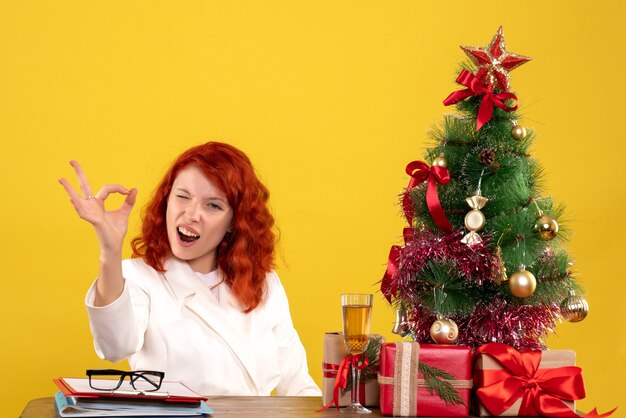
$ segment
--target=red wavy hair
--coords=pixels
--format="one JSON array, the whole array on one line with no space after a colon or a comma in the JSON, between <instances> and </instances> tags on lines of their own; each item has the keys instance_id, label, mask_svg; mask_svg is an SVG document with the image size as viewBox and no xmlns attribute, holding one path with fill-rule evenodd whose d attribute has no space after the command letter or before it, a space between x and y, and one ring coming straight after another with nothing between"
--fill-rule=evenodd
<instances>
[{"instance_id":1,"label":"red wavy hair","mask_svg":"<svg viewBox=\"0 0 626 418\"><path fill-rule=\"evenodd\" d=\"M276 238L273 231L274 219L268 208L269 191L259 180L248 157L241 151L230 145L217 142L209 142L187 150L176 159L168 170L143 211L141 234L134 238L131 243L133 258L142 257L151 267L160 272L165 272L164 263L172 254L166 228L166 214L168 198L174 181L180 171L191 164L201 169L205 176L223 192L233 210L232 231L226 235L217 248L217 265L222 270L225 282L229 284L233 292L248 313L259 305L264 295L266 274L274 267L274 249Z\"/></svg>"}]
</instances>

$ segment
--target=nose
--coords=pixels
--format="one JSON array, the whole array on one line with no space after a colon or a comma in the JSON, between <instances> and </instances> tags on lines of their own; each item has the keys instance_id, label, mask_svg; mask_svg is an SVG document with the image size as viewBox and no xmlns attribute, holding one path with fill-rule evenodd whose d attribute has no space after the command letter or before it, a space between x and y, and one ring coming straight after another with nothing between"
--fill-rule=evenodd
<instances>
[{"instance_id":1,"label":"nose","mask_svg":"<svg viewBox=\"0 0 626 418\"><path fill-rule=\"evenodd\" d=\"M192 201L185 208L184 214L186 219L190 222L198 222L199 220L200 209L199 205L200 206L198 202Z\"/></svg>"}]
</instances>

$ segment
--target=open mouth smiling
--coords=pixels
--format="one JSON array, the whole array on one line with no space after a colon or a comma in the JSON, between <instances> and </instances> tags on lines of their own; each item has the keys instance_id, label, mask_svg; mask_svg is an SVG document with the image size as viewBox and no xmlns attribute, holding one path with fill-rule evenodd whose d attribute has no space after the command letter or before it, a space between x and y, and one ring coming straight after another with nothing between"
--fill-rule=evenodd
<instances>
[{"instance_id":1,"label":"open mouth smiling","mask_svg":"<svg viewBox=\"0 0 626 418\"><path fill-rule=\"evenodd\" d=\"M200 235L193 231L188 229L183 226L179 226L177 229L178 234L180 238L183 242L193 242L199 239Z\"/></svg>"}]
</instances>

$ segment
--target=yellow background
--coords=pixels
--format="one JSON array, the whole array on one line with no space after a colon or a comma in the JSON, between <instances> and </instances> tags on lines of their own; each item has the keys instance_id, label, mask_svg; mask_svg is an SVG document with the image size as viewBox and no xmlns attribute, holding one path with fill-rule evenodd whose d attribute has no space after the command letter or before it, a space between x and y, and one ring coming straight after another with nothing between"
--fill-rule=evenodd
<instances>
[{"instance_id":1,"label":"yellow background","mask_svg":"<svg viewBox=\"0 0 626 418\"><path fill-rule=\"evenodd\" d=\"M311 374L320 382L323 332L341 328L339 297L341 292L374 292L384 271L389 246L398 243L404 223L395 202L407 182L403 167L411 160L422 159L427 129L449 111L441 102L452 91L462 53L458 45L485 46L502 23L509 50L535 59L512 72L512 85L519 98L525 124L539 134L533 154L546 167L546 193L568 206L568 224L575 233L570 245L592 311L582 324L561 324L549 347L576 349L586 380L589 397L578 406L585 411L596 405L603 411L622 403L626 363L623 209L626 199L624 183L624 58L626 5L619 1L436 2L416 1L0 1L0 178L1 284L0 402L4 416L17 416L29 399L54 395L53 377L83 374L86 368L108 366L94 355L83 298L97 271L98 245L90 226L77 218L56 178L73 176L68 159L81 161L95 189L108 182L138 187L141 194L130 223L131 235L136 234L141 208L169 162L184 149L207 140L228 141L248 153L272 194L271 203L281 231L278 271L289 294L293 318L308 353ZM394 314L377 293L373 329L389 338ZM614 416L626 416L624 405Z\"/></svg>"}]
</instances>

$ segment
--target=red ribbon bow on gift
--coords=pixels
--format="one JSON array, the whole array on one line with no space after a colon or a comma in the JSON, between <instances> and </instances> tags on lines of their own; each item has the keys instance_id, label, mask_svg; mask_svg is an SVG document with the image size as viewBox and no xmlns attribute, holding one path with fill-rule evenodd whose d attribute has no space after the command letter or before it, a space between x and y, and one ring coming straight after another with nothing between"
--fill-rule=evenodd
<instances>
[{"instance_id":1,"label":"red ribbon bow on gift","mask_svg":"<svg viewBox=\"0 0 626 418\"><path fill-rule=\"evenodd\" d=\"M403 199L403 209L409 225L412 225L412 219L414 214L410 198L410 190L418 184L428 179L428 183L426 195L426 201L432 217L438 227L446 232L452 232L452 227L446 217L443 209L439 201L436 184L447 185L450 181L450 176L447 168L439 166L434 166L430 167L425 163L421 161L413 161L407 165L405 171L411 178Z\"/></svg>"},{"instance_id":2,"label":"red ribbon bow on gift","mask_svg":"<svg viewBox=\"0 0 626 418\"><path fill-rule=\"evenodd\" d=\"M480 130L482 126L490 120L493 113L494 105L503 110L509 112L517 109L518 105L517 98L513 93L507 92L503 92L496 94L493 93L493 85L489 83L486 87L482 81L469 71L463 70L457 78L456 82L468 88L456 91L450 94L443 102L445 106L455 104L469 97L483 95L479 109L477 118L476 131ZM515 102L514 106L508 106L503 102L507 99L513 99Z\"/></svg>"},{"instance_id":3,"label":"red ribbon bow on gift","mask_svg":"<svg viewBox=\"0 0 626 418\"><path fill-rule=\"evenodd\" d=\"M580 367L571 366L549 369L539 369L541 358L541 351L534 351L521 353L506 344L498 343L489 343L478 348L475 354L486 354L498 362L504 368L500 370L480 370L477 376L483 383L476 393L482 403L492 415L498 415L511 407L517 399L522 398L521 404L518 416L579 417L563 401L572 401L581 399L585 397L585 388ZM584 417L606 417L613 413L615 409L600 416L595 409Z\"/></svg>"},{"instance_id":4,"label":"red ribbon bow on gift","mask_svg":"<svg viewBox=\"0 0 626 418\"><path fill-rule=\"evenodd\" d=\"M339 408L339 391L346 388L348 380L348 374L351 366L358 370L362 370L369 365L369 360L367 356L363 354L356 355L348 355L343 358L339 365L336 378L333 389L333 399L327 404L316 412L324 411L334 404L337 409ZM354 386L355 382L352 383Z\"/></svg>"}]
</instances>

